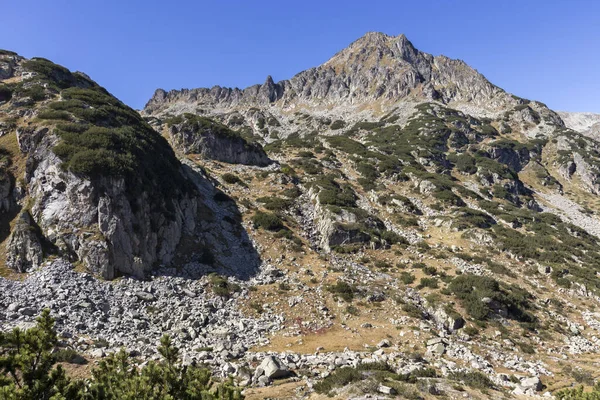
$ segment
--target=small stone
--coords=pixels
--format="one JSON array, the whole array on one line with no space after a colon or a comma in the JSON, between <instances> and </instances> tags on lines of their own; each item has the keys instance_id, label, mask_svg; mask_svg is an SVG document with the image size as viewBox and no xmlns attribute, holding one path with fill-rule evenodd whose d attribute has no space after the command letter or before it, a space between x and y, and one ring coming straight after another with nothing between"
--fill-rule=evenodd
<instances>
[{"instance_id":1,"label":"small stone","mask_svg":"<svg viewBox=\"0 0 600 400\"><path fill-rule=\"evenodd\" d=\"M20 309L20 313L23 315L28 316L33 316L37 314L37 311L33 308L26 307L28 308L24 308Z\"/></svg>"},{"instance_id":2,"label":"small stone","mask_svg":"<svg viewBox=\"0 0 600 400\"><path fill-rule=\"evenodd\" d=\"M378 392L383 393L381 394L393 395L397 394L397 392L394 388L383 385L380 385L378 388Z\"/></svg>"},{"instance_id":3,"label":"small stone","mask_svg":"<svg viewBox=\"0 0 600 400\"><path fill-rule=\"evenodd\" d=\"M139 300L151 302L155 301L156 299L154 295L150 293L143 291L139 291L135 293L135 295Z\"/></svg>"},{"instance_id":4,"label":"small stone","mask_svg":"<svg viewBox=\"0 0 600 400\"><path fill-rule=\"evenodd\" d=\"M445 346L443 343L439 343L432 346L428 347L427 352L433 355L443 355L445 352Z\"/></svg>"}]
</instances>

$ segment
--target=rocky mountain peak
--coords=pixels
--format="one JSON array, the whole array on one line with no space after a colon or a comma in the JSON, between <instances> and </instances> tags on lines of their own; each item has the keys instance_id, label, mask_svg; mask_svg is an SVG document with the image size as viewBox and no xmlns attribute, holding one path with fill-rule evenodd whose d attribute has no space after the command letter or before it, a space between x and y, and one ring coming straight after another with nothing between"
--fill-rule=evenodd
<instances>
[{"instance_id":1,"label":"rocky mountain peak","mask_svg":"<svg viewBox=\"0 0 600 400\"><path fill-rule=\"evenodd\" d=\"M469 103L469 112L482 115L498 112L506 106L514 103L514 99L504 91L490 83L486 78L463 62L442 56L435 56L418 50L405 35L391 36L377 32L369 32L336 54L324 64L299 73L290 79L275 83L270 75L263 84L251 86L243 90L219 87L165 91L157 91L144 110L147 115L159 116L166 113L175 115L201 108L215 109L221 112L266 107L278 109L285 112L298 107L323 111L325 107L329 113L351 115L358 111L375 113L393 109L401 101L416 103L435 100L447 105L459 104L455 107Z\"/></svg>"},{"instance_id":2,"label":"rocky mountain peak","mask_svg":"<svg viewBox=\"0 0 600 400\"><path fill-rule=\"evenodd\" d=\"M393 54L414 54L419 52L404 34L397 36L392 36L379 32L369 32L352 43L346 48L340 51L325 64L337 59L339 56L347 54L380 54L384 53Z\"/></svg>"}]
</instances>

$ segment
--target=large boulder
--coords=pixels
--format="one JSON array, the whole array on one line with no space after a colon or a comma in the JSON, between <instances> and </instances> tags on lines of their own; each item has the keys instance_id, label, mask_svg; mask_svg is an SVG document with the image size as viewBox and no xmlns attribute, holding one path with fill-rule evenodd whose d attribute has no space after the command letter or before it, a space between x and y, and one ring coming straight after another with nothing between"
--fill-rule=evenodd
<instances>
[{"instance_id":1,"label":"large boulder","mask_svg":"<svg viewBox=\"0 0 600 400\"><path fill-rule=\"evenodd\" d=\"M43 258L43 250L37 229L33 224L29 212L25 211L19 215L15 225L9 238L6 247L6 252L7 256L6 265L10 268L18 272L25 272L31 268L36 268L41 265Z\"/></svg>"},{"instance_id":2,"label":"large boulder","mask_svg":"<svg viewBox=\"0 0 600 400\"><path fill-rule=\"evenodd\" d=\"M290 375L290 372L287 367L277 358L273 356L266 356L261 363L257 369L257 371L263 370L261 375L265 376L269 379L275 379L284 378Z\"/></svg>"}]
</instances>

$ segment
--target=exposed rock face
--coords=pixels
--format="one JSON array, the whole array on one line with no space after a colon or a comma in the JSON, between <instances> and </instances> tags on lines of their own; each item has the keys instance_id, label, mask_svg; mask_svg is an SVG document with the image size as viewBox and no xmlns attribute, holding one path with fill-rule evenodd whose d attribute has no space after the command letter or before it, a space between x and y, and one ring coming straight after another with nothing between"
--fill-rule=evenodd
<instances>
[{"instance_id":1,"label":"exposed rock face","mask_svg":"<svg viewBox=\"0 0 600 400\"><path fill-rule=\"evenodd\" d=\"M258 378L263 375L270 379L278 379L283 378L289 375L290 373L286 366L278 359L272 356L267 356L262 362L255 373L255 377Z\"/></svg>"},{"instance_id":2,"label":"exposed rock face","mask_svg":"<svg viewBox=\"0 0 600 400\"><path fill-rule=\"evenodd\" d=\"M371 239L370 235L364 231L368 229L385 229L384 224L377 218L373 216L361 217L348 210L340 209L338 213L332 212L326 205L320 204L318 197L315 193L311 191L310 196L315 203L314 224L316 229L320 235L319 246L326 251L330 251L337 246L359 243L369 243Z\"/></svg>"},{"instance_id":3,"label":"exposed rock face","mask_svg":"<svg viewBox=\"0 0 600 400\"><path fill-rule=\"evenodd\" d=\"M116 264L120 272L141 276L151 267L154 262L168 263L172 257L182 233L193 231L195 200L187 199L172 202L175 209L173 221L152 212L148 201L138 201L136 205L141 206L134 212L125 192L122 180L108 180L98 187L87 181L61 171L58 160L50 154L40 156L40 166L31 174L30 187L31 196L40 196L41 200L32 210L49 237L64 245L66 252L72 251L78 254L79 258L87 261L88 268L108 278L114 277ZM72 233L73 227L96 228L94 235L81 235ZM140 193L140 198L147 198L148 193Z\"/></svg>"},{"instance_id":4,"label":"exposed rock face","mask_svg":"<svg viewBox=\"0 0 600 400\"><path fill-rule=\"evenodd\" d=\"M35 120L13 133L26 166L22 180L25 193L21 203L27 203L31 216L24 214L14 231L7 247L9 266L20 271L39 266L43 256L40 241L47 241L57 253L73 261L82 261L84 267L109 280L122 273L143 277L157 265L168 265L177 254L181 262L195 261L194 254L205 257L215 269L224 268L229 273L248 274L258 263L256 252L243 233L235 207L216 203L212 199L217 190L201 171L183 166L160 134L152 129L133 111L115 99L82 74L73 74L64 68L45 60L27 60L10 56L10 70L32 75L23 86L36 87L38 77L56 82L73 96L81 96L83 106L90 101L97 110L109 104L113 111L95 115L81 122L70 124L81 133L92 129L91 141L103 135L107 139L85 150L84 143L66 145L58 127L50 123L39 125ZM48 104L57 104L65 99L43 86L37 86L35 98L27 109L21 106L19 94L5 104L4 109L28 119L48 109ZM0 207L4 210L11 206L11 177L0 180ZM80 152L80 156L68 156L56 150L60 144ZM235 144L225 145L211 147L214 152L235 152ZM81 161L79 170L73 171L66 163L76 157ZM26 228L30 225L39 226L40 240ZM215 213L229 220L229 225L213 218ZM185 252L176 252L184 238L187 244ZM224 248L237 248L238 254L232 257ZM137 143L127 150L122 140ZM129 165L137 169L133 174L122 169ZM110 170L111 166L118 165L121 156L121 169ZM264 162L259 155L249 161ZM68 119L79 120L68 113ZM119 143L115 150L110 143ZM215 254L205 255L215 248ZM70 111L76 113L84 106Z\"/></svg>"},{"instance_id":5,"label":"exposed rock face","mask_svg":"<svg viewBox=\"0 0 600 400\"><path fill-rule=\"evenodd\" d=\"M147 114L157 114L177 103L193 103L219 109L243 105L274 105L284 108L296 104L323 105L330 104L351 106L355 104L376 101L391 103L413 95L422 99L446 102L467 102L484 108L515 103L503 90L491 84L480 74L466 65L463 61L450 59L444 56L434 56L418 51L405 36L392 37L384 34L372 32L359 39L321 66L302 72L291 79L275 83L269 75L264 84L252 86L242 90L216 86L210 89L197 89L165 92L159 88L144 109Z\"/></svg>"},{"instance_id":6,"label":"exposed rock face","mask_svg":"<svg viewBox=\"0 0 600 400\"><path fill-rule=\"evenodd\" d=\"M21 130L17 132L21 151L28 154L28 166L25 179L28 185L29 197L35 199L30 212L48 239L64 254L83 261L89 269L109 280L121 273L143 276L156 263L167 263L172 259L182 234L193 232L196 215L197 199L189 197L168 199L173 208L172 216L168 217L151 209L149 197L157 194L140 193L136 200L129 199L123 179L107 178L94 182L61 169L61 160L51 150L59 139L46 128Z\"/></svg>"},{"instance_id":7,"label":"exposed rock face","mask_svg":"<svg viewBox=\"0 0 600 400\"><path fill-rule=\"evenodd\" d=\"M518 172L522 170L525 166L532 159L531 153L529 149L525 147L520 148L500 147L494 147L493 144L489 150L491 158L503 164L508 166L512 171Z\"/></svg>"},{"instance_id":8,"label":"exposed rock face","mask_svg":"<svg viewBox=\"0 0 600 400\"><path fill-rule=\"evenodd\" d=\"M559 172L565 179L570 179L576 174L581 180L585 189L594 194L600 193L600 159L599 155L600 146L597 141L570 130L567 134L563 134L557 137L558 162Z\"/></svg>"},{"instance_id":9,"label":"exposed rock face","mask_svg":"<svg viewBox=\"0 0 600 400\"><path fill-rule=\"evenodd\" d=\"M464 319L457 313L450 313L442 307L437 308L428 310L429 313L437 324L449 332L454 332L461 328L465 325Z\"/></svg>"},{"instance_id":10,"label":"exposed rock face","mask_svg":"<svg viewBox=\"0 0 600 400\"><path fill-rule=\"evenodd\" d=\"M230 163L261 166L265 166L272 162L258 143L250 143L228 128L210 120L202 118L197 118L170 126L169 131L170 137L176 148L186 154L193 153L202 155L207 158Z\"/></svg>"},{"instance_id":11,"label":"exposed rock face","mask_svg":"<svg viewBox=\"0 0 600 400\"><path fill-rule=\"evenodd\" d=\"M0 213L8 211L11 207L12 202L11 195L12 184L9 175L0 170Z\"/></svg>"},{"instance_id":12,"label":"exposed rock face","mask_svg":"<svg viewBox=\"0 0 600 400\"><path fill-rule=\"evenodd\" d=\"M600 123L600 114L595 113L573 112L563 112L559 111L558 114L564 122L566 127L572 129L577 132L585 134L589 132L595 132Z\"/></svg>"},{"instance_id":13,"label":"exposed rock face","mask_svg":"<svg viewBox=\"0 0 600 400\"><path fill-rule=\"evenodd\" d=\"M24 272L31 268L36 268L40 266L43 260L43 250L39 238L37 230L33 225L29 213L25 211L20 214L6 245L7 261L7 266L19 272Z\"/></svg>"}]
</instances>

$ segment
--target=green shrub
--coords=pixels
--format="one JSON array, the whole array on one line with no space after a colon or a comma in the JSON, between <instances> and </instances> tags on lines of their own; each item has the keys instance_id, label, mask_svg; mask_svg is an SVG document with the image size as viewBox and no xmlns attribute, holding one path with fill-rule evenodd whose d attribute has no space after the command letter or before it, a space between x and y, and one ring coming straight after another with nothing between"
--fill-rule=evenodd
<instances>
[{"instance_id":1,"label":"green shrub","mask_svg":"<svg viewBox=\"0 0 600 400\"><path fill-rule=\"evenodd\" d=\"M70 120L71 116L71 114L65 111L46 109L48 110L43 110L39 112L37 116L41 119L54 120L66 120L66 121Z\"/></svg>"},{"instance_id":2,"label":"green shrub","mask_svg":"<svg viewBox=\"0 0 600 400\"><path fill-rule=\"evenodd\" d=\"M12 89L9 86L0 84L0 102L5 102L11 100L13 93Z\"/></svg>"},{"instance_id":3,"label":"green shrub","mask_svg":"<svg viewBox=\"0 0 600 400\"><path fill-rule=\"evenodd\" d=\"M344 367L336 370L324 379L316 383L313 388L318 393L322 394L326 394L330 392L335 388L344 387L354 382L362 380L362 376L361 372L356 369L349 367Z\"/></svg>"},{"instance_id":4,"label":"green shrub","mask_svg":"<svg viewBox=\"0 0 600 400\"><path fill-rule=\"evenodd\" d=\"M419 289L424 288L434 288L434 289L439 287L439 280L436 278L428 278L424 277L420 279L420 282L418 286Z\"/></svg>"},{"instance_id":5,"label":"green shrub","mask_svg":"<svg viewBox=\"0 0 600 400\"><path fill-rule=\"evenodd\" d=\"M360 312L358 308L352 305L349 305L346 309L346 313L350 314L351 315L356 316L360 315Z\"/></svg>"},{"instance_id":6,"label":"green shrub","mask_svg":"<svg viewBox=\"0 0 600 400\"><path fill-rule=\"evenodd\" d=\"M507 310L509 317L524 322L534 322L535 318L524 310L531 307L529 301L531 295L526 291L516 286L508 286L502 289L499 282L490 277L467 274L463 274L454 278L448 288L452 292L460 299L468 314L473 318L477 320L483 320L487 319L491 311L489 305L480 299L487 298L503 307Z\"/></svg>"},{"instance_id":7,"label":"green shrub","mask_svg":"<svg viewBox=\"0 0 600 400\"><path fill-rule=\"evenodd\" d=\"M473 388L481 390L492 389L494 388L494 384L485 374L478 371L469 372L459 371L455 371L448 374L449 379L463 382L466 385Z\"/></svg>"},{"instance_id":8,"label":"green shrub","mask_svg":"<svg viewBox=\"0 0 600 400\"><path fill-rule=\"evenodd\" d=\"M461 207L465 205L464 201L450 190L443 190L445 191L440 191L434 192L433 197L438 200L449 205L459 206Z\"/></svg>"},{"instance_id":9,"label":"green shrub","mask_svg":"<svg viewBox=\"0 0 600 400\"><path fill-rule=\"evenodd\" d=\"M337 295L345 301L348 302L352 301L356 292L356 288L343 281L337 281L335 285L330 285L326 288L328 291Z\"/></svg>"},{"instance_id":10,"label":"green shrub","mask_svg":"<svg viewBox=\"0 0 600 400\"><path fill-rule=\"evenodd\" d=\"M230 283L226 278L214 273L209 276L209 280L212 290L215 295L223 297L227 297L231 296L235 292L239 292L241 289L239 285Z\"/></svg>"},{"instance_id":11,"label":"green shrub","mask_svg":"<svg viewBox=\"0 0 600 400\"><path fill-rule=\"evenodd\" d=\"M349 184L341 185L337 183L332 175L325 175L319 177L310 184L311 186L319 188L319 202L324 205L332 205L342 207L355 207L357 198L355 192Z\"/></svg>"},{"instance_id":12,"label":"green shrub","mask_svg":"<svg viewBox=\"0 0 600 400\"><path fill-rule=\"evenodd\" d=\"M282 195L291 199L295 199L301 195L302 193L295 185L294 187L287 189L286 189L281 192L281 196Z\"/></svg>"},{"instance_id":13,"label":"green shrub","mask_svg":"<svg viewBox=\"0 0 600 400\"><path fill-rule=\"evenodd\" d=\"M423 272L427 275L436 275L437 273L437 269L433 266L427 266L423 267Z\"/></svg>"},{"instance_id":14,"label":"green shrub","mask_svg":"<svg viewBox=\"0 0 600 400\"><path fill-rule=\"evenodd\" d=\"M221 177L226 183L231 184L242 183L242 180L237 176L231 173L226 173L221 176Z\"/></svg>"},{"instance_id":15,"label":"green shrub","mask_svg":"<svg viewBox=\"0 0 600 400\"><path fill-rule=\"evenodd\" d=\"M272 213L268 213L259 211L257 211L253 217L252 220L255 228L260 228L271 231L278 231L285 228L281 219L276 215Z\"/></svg>"},{"instance_id":16,"label":"green shrub","mask_svg":"<svg viewBox=\"0 0 600 400\"><path fill-rule=\"evenodd\" d=\"M474 174L477 170L475 158L467 154L462 154L458 155L449 155L448 160L452 162L459 171L468 174Z\"/></svg>"},{"instance_id":17,"label":"green shrub","mask_svg":"<svg viewBox=\"0 0 600 400\"><path fill-rule=\"evenodd\" d=\"M265 208L269 210L276 211L281 211L286 209L290 207L292 203L292 200L285 199L278 197L270 196L268 197L261 197L257 199L258 202L263 203Z\"/></svg>"},{"instance_id":18,"label":"green shrub","mask_svg":"<svg viewBox=\"0 0 600 400\"><path fill-rule=\"evenodd\" d=\"M464 333L470 336L475 336L479 334L479 330L475 327L470 325L468 326L467 326L463 329Z\"/></svg>"},{"instance_id":19,"label":"green shrub","mask_svg":"<svg viewBox=\"0 0 600 400\"><path fill-rule=\"evenodd\" d=\"M78 364L82 365L88 362L81 356L75 350L71 348L64 348L60 349L54 353L55 360L58 362L63 362L73 364Z\"/></svg>"},{"instance_id":20,"label":"green shrub","mask_svg":"<svg viewBox=\"0 0 600 400\"><path fill-rule=\"evenodd\" d=\"M412 284L415 280L416 279L414 275L408 272L402 272L400 278L403 283L407 285Z\"/></svg>"},{"instance_id":21,"label":"green shrub","mask_svg":"<svg viewBox=\"0 0 600 400\"><path fill-rule=\"evenodd\" d=\"M338 130L344 128L346 124L344 121L340 120L335 120L330 126L331 129L334 130Z\"/></svg>"},{"instance_id":22,"label":"green shrub","mask_svg":"<svg viewBox=\"0 0 600 400\"><path fill-rule=\"evenodd\" d=\"M364 145L359 142L344 136L334 136L332 137L328 137L327 140L331 146L348 154L364 156L368 156L370 153Z\"/></svg>"},{"instance_id":23,"label":"green shrub","mask_svg":"<svg viewBox=\"0 0 600 400\"><path fill-rule=\"evenodd\" d=\"M57 355L66 360L73 354L69 351L56 352L58 340L54 327L54 320L50 316L49 310L45 310L39 318L36 327L23 331L19 329L6 333L0 333L0 397L8 399L64 399L75 400L98 399L114 400L121 399L192 399L215 400L220 399L239 400L243 399L240 389L235 387L232 380L221 382L213 380L210 371L194 364L183 366L180 360L179 350L168 336L163 336L157 350L160 357L155 357L141 368L124 349L101 360L85 380L78 380L68 377L61 365L55 365Z\"/></svg>"},{"instance_id":24,"label":"green shrub","mask_svg":"<svg viewBox=\"0 0 600 400\"><path fill-rule=\"evenodd\" d=\"M582 386L576 388L570 389L571 388L561 390L553 393L557 400L600 400L600 384L597 384L591 392L584 392L584 387Z\"/></svg>"}]
</instances>

